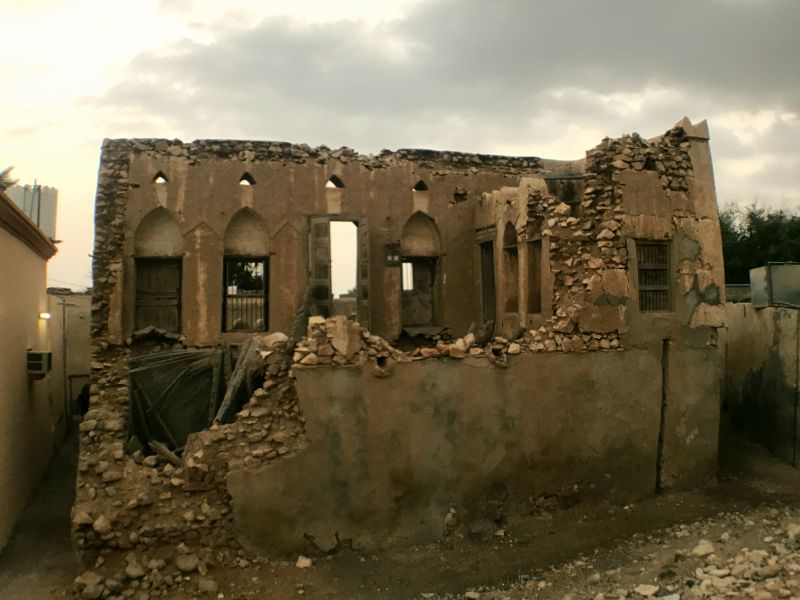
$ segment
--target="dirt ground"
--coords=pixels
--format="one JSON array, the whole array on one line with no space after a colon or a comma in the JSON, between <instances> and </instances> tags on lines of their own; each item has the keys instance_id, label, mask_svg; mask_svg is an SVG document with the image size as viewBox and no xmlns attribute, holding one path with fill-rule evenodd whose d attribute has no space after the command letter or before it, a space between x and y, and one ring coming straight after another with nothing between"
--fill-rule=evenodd
<instances>
[{"instance_id":1,"label":"dirt ground","mask_svg":"<svg viewBox=\"0 0 800 600\"><path fill-rule=\"evenodd\" d=\"M203 597L223 599L339 598L517 600L525 598L590 599L661 597L669 599L713 596L708 586L724 583L730 588L719 591L719 597L800 598L800 575L794 591L792 580L775 579L793 574L795 549L786 529L800 522L800 472L775 460L758 447L726 435L718 485L695 491L662 494L633 505L582 504L569 508L544 507L535 514L509 521L501 530L487 529L465 538L424 546L368 554L346 550L331 556L314 558L310 568L297 568L295 556L285 561L250 560L242 556L238 568L212 569L208 574L218 590ZM68 508L71 501L71 479L63 474L72 465L61 454L0 560L0 599L70 597L72 580L80 571L68 538ZM725 579L735 560L747 563L761 559L783 565L774 575L770 569L755 576L759 590ZM712 553L692 555L702 539L713 545ZM765 548L766 558L742 554L743 549ZM149 597L146 593L129 591L133 597ZM186 596L172 594L172 598L199 597L198 593ZM796 565L800 574L800 553Z\"/></svg>"},{"instance_id":2,"label":"dirt ground","mask_svg":"<svg viewBox=\"0 0 800 600\"><path fill-rule=\"evenodd\" d=\"M0 555L0 599L5 600L36 600L55 597L64 589L69 586L81 567L70 540L70 512L74 497L74 488L77 448L77 437L74 431L49 468L45 476L28 505L9 542Z\"/></svg>"}]
</instances>

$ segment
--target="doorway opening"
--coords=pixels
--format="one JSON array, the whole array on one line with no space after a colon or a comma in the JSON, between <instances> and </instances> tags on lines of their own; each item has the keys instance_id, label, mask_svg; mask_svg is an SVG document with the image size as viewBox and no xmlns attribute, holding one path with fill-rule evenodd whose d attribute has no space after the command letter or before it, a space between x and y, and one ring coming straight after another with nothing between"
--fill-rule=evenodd
<instances>
[{"instance_id":1,"label":"doorway opening","mask_svg":"<svg viewBox=\"0 0 800 600\"><path fill-rule=\"evenodd\" d=\"M480 264L481 282L482 310L483 322L495 321L496 313L495 276L494 251L494 242L492 240L480 243Z\"/></svg>"},{"instance_id":2,"label":"doorway opening","mask_svg":"<svg viewBox=\"0 0 800 600\"><path fill-rule=\"evenodd\" d=\"M332 315L344 315L355 319L357 314L358 270L358 227L355 222L347 221L330 221L331 276L332 304Z\"/></svg>"},{"instance_id":3,"label":"doorway opening","mask_svg":"<svg viewBox=\"0 0 800 600\"><path fill-rule=\"evenodd\" d=\"M402 264L402 326L433 326L434 318L433 302L434 294L435 272L436 257L404 257Z\"/></svg>"}]
</instances>

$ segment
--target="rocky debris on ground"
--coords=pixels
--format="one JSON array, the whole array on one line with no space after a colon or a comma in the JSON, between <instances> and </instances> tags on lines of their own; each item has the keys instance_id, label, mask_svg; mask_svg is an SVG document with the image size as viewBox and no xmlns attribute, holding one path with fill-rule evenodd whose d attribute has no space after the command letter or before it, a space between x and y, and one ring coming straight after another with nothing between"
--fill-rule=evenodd
<instances>
[{"instance_id":1,"label":"rocky debris on ground","mask_svg":"<svg viewBox=\"0 0 800 600\"><path fill-rule=\"evenodd\" d=\"M96 560L95 565L75 578L72 591L75 597L84 600L108 599L119 600L130 598L145 600L161 597L172 597L171 593L180 593L193 598L216 597L219 586L210 571L219 568L237 569L243 559L248 566L253 561L244 559L239 553L223 548L214 549L191 548L183 543L170 547L163 546L146 550L128 552L119 560L118 556L110 555L108 559L101 556Z\"/></svg>"},{"instance_id":2,"label":"rocky debris on ground","mask_svg":"<svg viewBox=\"0 0 800 600\"><path fill-rule=\"evenodd\" d=\"M487 587L465 591L461 596L450 594L428 596L436 599L477 598L484 600L519 600L531 598L562 600L639 600L653 598L660 600L718 600L729 599L772 600L800 598L800 509L765 507L749 513L726 513L694 523L677 525L648 535L637 534L616 548L624 560L616 564L608 562L609 549L597 550L590 556L583 555L570 562L542 571L522 576L519 583L503 589Z\"/></svg>"}]
</instances>

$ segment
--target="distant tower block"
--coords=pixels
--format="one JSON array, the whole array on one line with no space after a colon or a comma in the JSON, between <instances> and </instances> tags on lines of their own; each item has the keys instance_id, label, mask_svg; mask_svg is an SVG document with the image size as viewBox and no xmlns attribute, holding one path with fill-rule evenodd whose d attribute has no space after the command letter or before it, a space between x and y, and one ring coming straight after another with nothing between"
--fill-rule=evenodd
<instances>
[{"instance_id":1,"label":"distant tower block","mask_svg":"<svg viewBox=\"0 0 800 600\"><path fill-rule=\"evenodd\" d=\"M56 188L35 184L17 185L11 186L6 192L13 202L18 205L33 222L51 239L56 239L56 220L57 214L58 192Z\"/></svg>"}]
</instances>

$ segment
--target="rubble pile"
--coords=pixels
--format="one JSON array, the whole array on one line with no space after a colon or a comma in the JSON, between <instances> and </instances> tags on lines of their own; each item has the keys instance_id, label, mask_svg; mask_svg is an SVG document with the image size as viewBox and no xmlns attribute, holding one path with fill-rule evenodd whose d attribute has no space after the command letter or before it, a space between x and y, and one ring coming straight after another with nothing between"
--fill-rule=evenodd
<instances>
[{"instance_id":1,"label":"rubble pile","mask_svg":"<svg viewBox=\"0 0 800 600\"><path fill-rule=\"evenodd\" d=\"M190 435L185 453L185 463L189 480L223 486L226 473L231 469L243 467L253 468L292 453L305 447L304 432L304 419L299 408L293 379L290 371L291 363L285 348L286 336L280 332L264 338L273 338L265 343L268 350L263 352L265 364L265 378L261 387L255 390L247 403L237 412L234 422L226 424L214 424L210 428Z\"/></svg>"},{"instance_id":2,"label":"rubble pile","mask_svg":"<svg viewBox=\"0 0 800 600\"><path fill-rule=\"evenodd\" d=\"M618 349L621 345L620 335L626 332L625 307L632 293L628 281L628 253L624 231L626 224L622 203L624 183L620 175L627 171L653 171L657 173L666 194L686 194L692 170L688 150L690 144L683 128L677 126L656 139L648 142L636 134L605 140L587 153L582 201L569 204L552 195L533 188L529 189L527 219L516 231L521 244L536 235L548 240L549 264L554 277L553 296L553 316L526 336L527 349L533 352L575 352Z\"/></svg>"},{"instance_id":3,"label":"rubble pile","mask_svg":"<svg viewBox=\"0 0 800 600\"><path fill-rule=\"evenodd\" d=\"M284 333L263 336L264 381L229 424L217 424L189 436L181 457L151 442L152 454L130 447L125 411L129 402L127 372L130 348L119 348L106 352L107 360L92 365L97 378L92 391L95 400L80 427L82 439L76 498L72 519L74 537L85 561L96 566L76 580L76 594L82 598L124 598L145 591L152 597L165 596L169 590L179 589L193 594L211 592L214 582L205 576L213 565L228 566L244 559L235 532L225 478L228 470L241 467L252 468L279 458L304 446L304 422L298 408Z\"/></svg>"},{"instance_id":4,"label":"rubble pile","mask_svg":"<svg viewBox=\"0 0 800 600\"><path fill-rule=\"evenodd\" d=\"M618 334L579 333L571 335L553 334L548 326L544 325L536 330L524 331L516 339L510 339L500 336L493 336L489 342L481 343L473 332L454 340L440 340L434 345L429 347L421 346L409 353L412 360L420 360L429 358L448 357L457 359L468 358L486 358L491 362L504 363L507 356L512 356L530 352L577 352L622 349Z\"/></svg>"},{"instance_id":5,"label":"rubble pile","mask_svg":"<svg viewBox=\"0 0 800 600\"><path fill-rule=\"evenodd\" d=\"M364 365L368 360L383 359L390 359L396 362L407 362L411 359L403 352L395 348L381 337L372 334L357 323L344 316L335 316L327 319L323 317L315 316L309 318L307 336L300 341L295 348L293 362L300 366L329 365Z\"/></svg>"},{"instance_id":6,"label":"rubble pile","mask_svg":"<svg viewBox=\"0 0 800 600\"><path fill-rule=\"evenodd\" d=\"M530 597L603 600L640 600L651 598L678 600L741 598L756 600L790 599L800 597L800 516L794 508L761 508L743 513L723 513L708 520L674 526L653 535L637 535L615 550L625 557L624 563L608 564L598 552L523 578L521 582L507 589L485 589L466 592L481 600L519 600Z\"/></svg>"},{"instance_id":7,"label":"rubble pile","mask_svg":"<svg viewBox=\"0 0 800 600\"><path fill-rule=\"evenodd\" d=\"M239 556L242 552L232 552L226 549L193 549L181 542L174 547L131 551L119 556L112 557L108 560L102 557L98 558L93 568L85 571L75 579L73 589L75 597L86 600L96 600L101 598L118 599L126 598L145 599L170 596L175 593L189 594L192 598L217 596L219 586L213 577L212 570L221 565L249 566L250 561Z\"/></svg>"}]
</instances>

